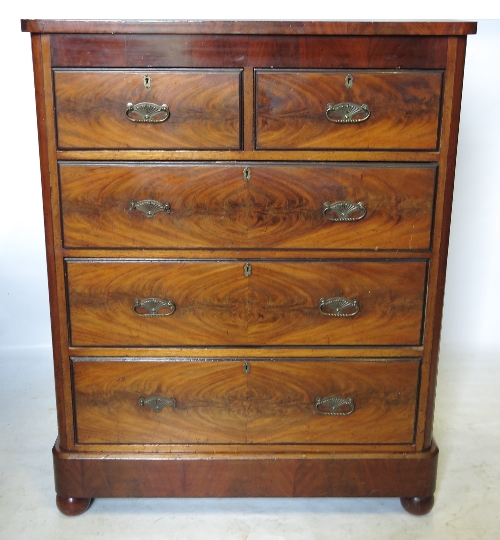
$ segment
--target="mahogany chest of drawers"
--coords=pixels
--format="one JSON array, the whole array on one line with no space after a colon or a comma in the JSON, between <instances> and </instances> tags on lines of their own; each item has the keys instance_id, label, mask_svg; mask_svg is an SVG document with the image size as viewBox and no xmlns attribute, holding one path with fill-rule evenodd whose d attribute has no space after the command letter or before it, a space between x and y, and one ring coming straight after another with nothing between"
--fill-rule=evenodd
<instances>
[{"instance_id":1,"label":"mahogany chest of drawers","mask_svg":"<svg viewBox=\"0 0 500 540\"><path fill-rule=\"evenodd\" d=\"M69 516L82 513L94 497L357 496L400 497L407 511L423 514L432 508L438 453L432 438L433 406L466 36L475 32L475 23L440 23L41 21L21 21L32 38L44 203L59 432L53 451L58 508Z\"/></svg>"}]
</instances>

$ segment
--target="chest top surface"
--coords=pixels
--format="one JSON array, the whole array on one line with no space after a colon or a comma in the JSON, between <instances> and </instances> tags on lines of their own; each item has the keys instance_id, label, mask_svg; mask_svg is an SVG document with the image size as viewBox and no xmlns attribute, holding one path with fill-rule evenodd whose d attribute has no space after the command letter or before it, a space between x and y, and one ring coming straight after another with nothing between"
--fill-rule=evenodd
<instances>
[{"instance_id":1,"label":"chest top surface","mask_svg":"<svg viewBox=\"0 0 500 540\"><path fill-rule=\"evenodd\" d=\"M423 22L404 22L328 21L228 21L190 20L185 21L163 20L62 20L22 19L21 24L22 31L34 33L83 33L164 34L204 33L209 34L286 34L309 35L463 35L476 33L477 23L461 21Z\"/></svg>"}]
</instances>

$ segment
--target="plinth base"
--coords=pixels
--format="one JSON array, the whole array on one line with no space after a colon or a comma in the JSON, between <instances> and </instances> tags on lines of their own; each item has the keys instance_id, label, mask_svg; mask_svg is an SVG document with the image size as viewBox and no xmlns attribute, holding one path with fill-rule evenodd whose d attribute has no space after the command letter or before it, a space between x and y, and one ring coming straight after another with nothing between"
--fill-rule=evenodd
<instances>
[{"instance_id":1,"label":"plinth base","mask_svg":"<svg viewBox=\"0 0 500 540\"><path fill-rule=\"evenodd\" d=\"M412 453L397 453L279 454L273 447L273 456L253 453L217 456L213 454L173 454L143 453L138 454L77 452L61 450L56 442L53 451L56 490L59 500L70 501L57 507L66 515L76 515L85 511L93 498L107 497L400 497L404 509L414 514L423 514L431 510L436 479L438 450L434 442L428 451ZM72 509L83 508L80 512Z\"/></svg>"}]
</instances>

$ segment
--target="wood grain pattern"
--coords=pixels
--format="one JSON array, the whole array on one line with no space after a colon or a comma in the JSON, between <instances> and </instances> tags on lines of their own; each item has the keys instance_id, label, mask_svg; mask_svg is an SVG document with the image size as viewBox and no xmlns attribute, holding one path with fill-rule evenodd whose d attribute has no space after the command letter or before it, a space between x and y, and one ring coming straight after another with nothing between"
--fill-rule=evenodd
<instances>
[{"instance_id":1,"label":"wood grain pattern","mask_svg":"<svg viewBox=\"0 0 500 540\"><path fill-rule=\"evenodd\" d=\"M200 452L196 458L183 459L184 455L133 453L111 455L107 452L69 452L62 450L57 443L53 449L56 491L60 496L93 497L320 497L344 496L399 497L429 496L435 491L438 451L435 444L426 452L401 453L390 451L383 453L319 453L309 457L299 452L278 460L276 455L259 456L248 451L224 456Z\"/></svg>"},{"instance_id":2,"label":"wood grain pattern","mask_svg":"<svg viewBox=\"0 0 500 540\"><path fill-rule=\"evenodd\" d=\"M305 250L295 249L291 250L277 249L217 249L216 252L218 260L227 259L244 262L257 259L294 260L330 260L337 259L342 260L347 257L351 260L364 260L368 257L372 260L385 261L389 258L395 260L421 260L433 252L403 251L353 250L348 252L344 249L334 250L317 249ZM149 249L141 253L148 260L156 259L189 260L214 260L215 249ZM129 259L135 260L139 257L136 249L116 249L108 250L84 248L78 249L61 249L62 256L66 259L97 259L102 258Z\"/></svg>"},{"instance_id":3,"label":"wood grain pattern","mask_svg":"<svg viewBox=\"0 0 500 540\"><path fill-rule=\"evenodd\" d=\"M195 345L212 343L218 345L247 342L246 312L248 300L248 280L243 273L243 264L228 263L168 262L96 262L68 262L68 282L72 343L82 345L161 345L188 344ZM173 316L158 318L143 318L135 314L132 308L134 300L150 297L172 300L177 308Z\"/></svg>"},{"instance_id":4,"label":"wood grain pattern","mask_svg":"<svg viewBox=\"0 0 500 540\"><path fill-rule=\"evenodd\" d=\"M437 448L431 444L434 394L466 34L476 32L475 23L383 23L252 21L33 21L22 22L23 29L32 32L54 343L59 437L54 453L56 492L65 502L102 496L398 496L415 507L431 500L435 488ZM328 201L332 191L334 197L366 199L370 219L353 224L320 223L316 196ZM139 221L141 214L127 214L129 190L136 190L136 199L149 197L148 190L174 204L166 235L158 218ZM168 102L173 117L161 125L132 124L124 117L124 108L129 101ZM345 101L368 103L373 115L365 124L336 126L325 119L326 103ZM330 393L353 394L357 410L348 417L324 417L310 408L312 399ZM178 308L171 317L145 320L131 311L134 298L172 297ZM168 391L175 382L180 407L158 413L136 406L137 390ZM357 298L362 311L354 318L330 318L319 314L318 300L335 296ZM252 181L239 184L232 175L246 165L252 168ZM153 88L146 91L142 79L146 72L153 77ZM354 75L353 89L345 89L345 74ZM252 276L243 276L243 263L252 263ZM251 363L250 374L241 372L244 361Z\"/></svg>"},{"instance_id":5,"label":"wood grain pattern","mask_svg":"<svg viewBox=\"0 0 500 540\"><path fill-rule=\"evenodd\" d=\"M22 31L56 33L100 33L179 34L189 33L208 34L271 34L314 35L318 34L359 35L447 35L476 33L476 22L457 21L411 22L382 21L372 22L350 21L198 21L146 20L78 20L22 19L21 24Z\"/></svg>"},{"instance_id":6,"label":"wood grain pattern","mask_svg":"<svg viewBox=\"0 0 500 540\"><path fill-rule=\"evenodd\" d=\"M426 261L346 262L252 261L252 276L245 277L242 262L190 261L149 261L127 262L71 261L67 263L68 291L72 346L88 346L263 345L267 346L286 345L420 345L425 293ZM171 299L177 307L175 313L169 317L147 318L138 316L132 309L134 300L151 297ZM319 299L335 297L358 298L360 312L354 317L327 317L319 312Z\"/></svg>"},{"instance_id":7,"label":"wood grain pattern","mask_svg":"<svg viewBox=\"0 0 500 540\"><path fill-rule=\"evenodd\" d=\"M256 101L257 148L262 149L396 149L437 149L442 77L442 72L374 72L344 71L320 72L310 71L294 72L257 70ZM353 124L338 124L330 122L326 117L327 103L353 102L359 105L368 104L372 115L366 122ZM346 89L345 78L349 72L355 78L351 89Z\"/></svg>"},{"instance_id":8,"label":"wood grain pattern","mask_svg":"<svg viewBox=\"0 0 500 540\"><path fill-rule=\"evenodd\" d=\"M388 358L411 357L422 357L423 346L398 347L354 348L349 346L330 348L320 348L310 347L290 348L285 346L268 348L256 347L234 348L228 347L221 348L216 346L203 348L187 347L168 347L168 358L179 358L194 357L198 359L214 358L225 359L239 357L243 359L253 358L268 359L278 357L318 359L333 358ZM165 348L157 347L130 348L124 347L101 348L97 347L70 347L69 352L72 357L83 357L96 358L119 357L138 359L142 357L157 358L163 358L166 353Z\"/></svg>"},{"instance_id":9,"label":"wood grain pattern","mask_svg":"<svg viewBox=\"0 0 500 540\"><path fill-rule=\"evenodd\" d=\"M347 262L283 262L276 263L270 262L252 264L252 278L249 287L249 308L247 318L249 344L290 345L304 345L308 344L333 346L345 344L358 345L416 345L421 343L421 333L425 295L426 265L425 261L397 262L390 261L353 263ZM319 313L318 299L338 296L358 300L360 311L355 317L327 317Z\"/></svg>"},{"instance_id":10,"label":"wood grain pattern","mask_svg":"<svg viewBox=\"0 0 500 540\"><path fill-rule=\"evenodd\" d=\"M427 69L443 69L446 64L447 39L443 37L424 38L413 36L390 36L384 37L364 36L327 36L203 35L115 35L55 34L50 36L53 53L53 65L59 67L141 67L148 66L161 68L172 67L205 68L271 66L278 68L356 68Z\"/></svg>"},{"instance_id":11,"label":"wood grain pattern","mask_svg":"<svg viewBox=\"0 0 500 540\"><path fill-rule=\"evenodd\" d=\"M423 418L425 410L425 422L421 422L422 430L419 434L420 448L428 448L432 442L432 429L434 414L435 393L441 329L441 324L446 276L448 248L453 196L453 191L459 127L466 44L466 38L450 39L447 70L444 89L445 105L443 109L443 134L448 146L440 159L440 175L439 190L437 194L437 202L442 210L441 223L434 232L434 238L436 258L434 262L434 272L429 283L435 293L432 297L432 311L434 319L434 324L429 324L427 337L429 361L427 363L430 369L423 374L422 383L426 393L422 393L422 400L427 400L422 405L421 413Z\"/></svg>"},{"instance_id":12,"label":"wood grain pattern","mask_svg":"<svg viewBox=\"0 0 500 540\"><path fill-rule=\"evenodd\" d=\"M189 160L196 161L202 160L211 161L273 161L280 162L303 161L310 163L319 162L331 163L338 162L379 162L390 163L394 162L403 163L438 163L441 154L439 150L434 151L380 150L309 150L305 153L301 150L262 150L257 150L114 150L57 150L56 154L59 161L139 161L143 162L160 161L184 162Z\"/></svg>"},{"instance_id":13,"label":"wood grain pattern","mask_svg":"<svg viewBox=\"0 0 500 540\"><path fill-rule=\"evenodd\" d=\"M54 111L51 61L50 36L32 36L32 46L37 116L40 159L41 184L43 199L43 206L49 292L52 345L54 367L59 439L65 444L69 440L73 440L72 401L70 382L70 369L66 354L68 344L67 333L68 328L65 311L65 283L62 260L60 256L61 238L59 204L57 184L58 177L57 170L54 118L52 111Z\"/></svg>"},{"instance_id":14,"label":"wood grain pattern","mask_svg":"<svg viewBox=\"0 0 500 540\"><path fill-rule=\"evenodd\" d=\"M155 72L106 70L102 71L54 71L58 148L185 149L240 149L240 70L213 71L209 70L198 71L176 70ZM167 104L171 116L164 123L136 123L126 119L125 110L128 102L134 103L151 102L158 105ZM152 75L151 88L144 88L144 74Z\"/></svg>"},{"instance_id":15,"label":"wood grain pattern","mask_svg":"<svg viewBox=\"0 0 500 540\"><path fill-rule=\"evenodd\" d=\"M111 443L236 442L246 441L245 397L247 381L242 369L242 362L237 366L232 362L202 363L194 362L163 364L153 363L73 362L73 378L76 414L77 443ZM141 407L137 403L140 397L148 398L154 395L177 399L177 407L168 407L157 413L145 406Z\"/></svg>"},{"instance_id":16,"label":"wood grain pattern","mask_svg":"<svg viewBox=\"0 0 500 540\"><path fill-rule=\"evenodd\" d=\"M413 442L419 367L419 361L407 359L400 361L299 362L250 362L250 372L248 376L249 405L247 431L251 437L251 442L268 443L377 443L409 443ZM311 416L311 405L318 396L324 398L333 396L352 397L355 405L355 411L347 416L326 416L315 412Z\"/></svg>"},{"instance_id":17,"label":"wood grain pattern","mask_svg":"<svg viewBox=\"0 0 500 540\"><path fill-rule=\"evenodd\" d=\"M304 362L298 361L250 362L250 373L244 374L242 362L143 362L81 361L73 362L73 376L78 444L105 443L328 443L409 443L413 440L419 367L418 359L402 361L350 361ZM330 416L317 413L314 399L333 395L353 398L356 410L348 416ZM138 398L158 395L177 399L177 407L168 407L157 413L149 408L138 406Z\"/></svg>"},{"instance_id":18,"label":"wood grain pattern","mask_svg":"<svg viewBox=\"0 0 500 540\"><path fill-rule=\"evenodd\" d=\"M409 250L430 248L436 169L426 167L314 165L305 166L296 164L269 165L249 163L231 164L153 164L149 165L81 164L59 164L63 222L64 246L74 248L225 248L388 249ZM366 216L358 222L329 222L322 213L323 202L362 201L368 210ZM130 202L151 199L171 205L170 215L163 212L150 219L138 211L129 211ZM243 181L243 167L250 167L251 181Z\"/></svg>"},{"instance_id":19,"label":"wood grain pattern","mask_svg":"<svg viewBox=\"0 0 500 540\"><path fill-rule=\"evenodd\" d=\"M264 258L280 260L288 260L295 259L299 260L314 259L342 259L347 256L351 259L363 260L367 258L385 260L390 257L392 259L420 259L425 258L433 252L423 253L419 251L400 251L360 250L332 249L312 249L308 250L300 249L269 249L217 249L217 259L231 259L244 261L248 260ZM138 255L137 249L123 249L117 248L107 251L97 248L62 248L61 255L65 258L83 258L88 259L92 258L111 257L119 259L124 258L136 259ZM162 259L187 260L191 259L204 260L210 260L214 258L214 250L210 249L152 249L141 253L149 259Z\"/></svg>"}]
</instances>

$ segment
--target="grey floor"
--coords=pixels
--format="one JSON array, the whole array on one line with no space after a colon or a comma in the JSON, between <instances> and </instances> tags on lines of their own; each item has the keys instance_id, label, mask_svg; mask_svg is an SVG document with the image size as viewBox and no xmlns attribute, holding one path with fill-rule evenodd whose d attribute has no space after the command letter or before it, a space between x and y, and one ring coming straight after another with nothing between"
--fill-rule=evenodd
<instances>
[{"instance_id":1,"label":"grey floor","mask_svg":"<svg viewBox=\"0 0 500 540\"><path fill-rule=\"evenodd\" d=\"M411 516L403 511L398 499L97 499L84 516L69 518L61 515L55 507L50 449L56 436L56 421L50 349L0 350L0 539L76 540L89 538L223 540L363 539L371 540L431 538L442 539L500 539L500 436L499 405L500 359L494 355L453 355L443 350L441 358L434 434L440 448L439 472L435 507L429 515L422 517Z\"/></svg>"}]
</instances>

